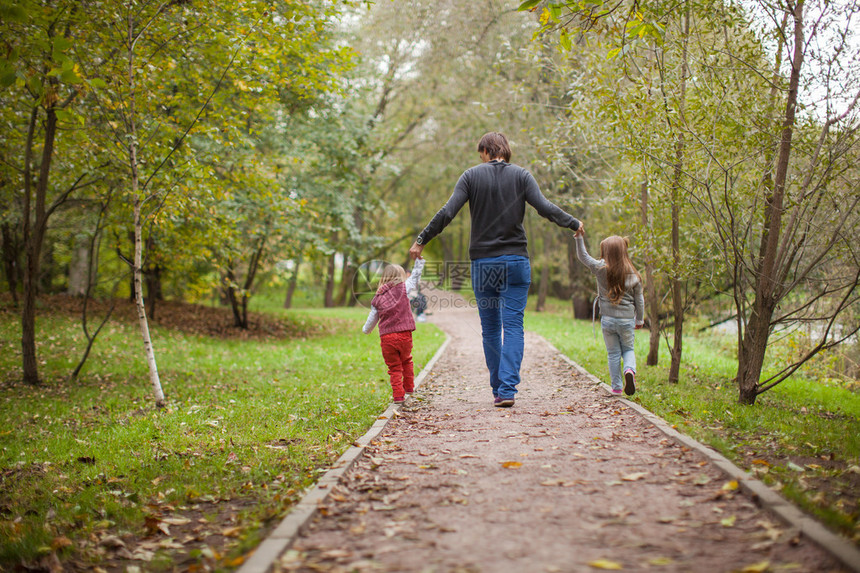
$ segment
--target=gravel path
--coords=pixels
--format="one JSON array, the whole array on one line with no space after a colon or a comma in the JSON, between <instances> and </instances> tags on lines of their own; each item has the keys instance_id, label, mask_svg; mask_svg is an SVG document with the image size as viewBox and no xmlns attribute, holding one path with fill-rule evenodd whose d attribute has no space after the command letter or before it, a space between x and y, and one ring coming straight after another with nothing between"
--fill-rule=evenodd
<instances>
[{"instance_id":1,"label":"gravel path","mask_svg":"<svg viewBox=\"0 0 860 573\"><path fill-rule=\"evenodd\" d=\"M565 572L622 569L628 571L842 571L837 562L735 490L725 476L696 453L672 441L600 387L578 375L542 338L529 333L516 406L510 409L494 409L483 355L477 314L450 295L435 293L430 298L438 305L430 319L452 337L450 345L414 397L330 495L326 505L278 564L282 571L491 572Z\"/></svg>"}]
</instances>

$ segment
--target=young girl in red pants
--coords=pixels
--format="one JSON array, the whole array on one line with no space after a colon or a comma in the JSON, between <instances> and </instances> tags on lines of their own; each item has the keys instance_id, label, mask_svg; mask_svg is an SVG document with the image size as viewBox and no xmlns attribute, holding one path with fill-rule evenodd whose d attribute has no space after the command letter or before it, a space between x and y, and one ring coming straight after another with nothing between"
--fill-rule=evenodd
<instances>
[{"instance_id":1,"label":"young girl in red pants","mask_svg":"<svg viewBox=\"0 0 860 573\"><path fill-rule=\"evenodd\" d=\"M368 335L378 322L382 354L388 369L395 404L402 404L406 394L411 394L414 389L414 374L412 356L412 332L416 328L407 293L418 285L425 262L423 258L418 258L409 277L400 265L389 264L384 267L377 292L371 302L371 310L362 331Z\"/></svg>"}]
</instances>

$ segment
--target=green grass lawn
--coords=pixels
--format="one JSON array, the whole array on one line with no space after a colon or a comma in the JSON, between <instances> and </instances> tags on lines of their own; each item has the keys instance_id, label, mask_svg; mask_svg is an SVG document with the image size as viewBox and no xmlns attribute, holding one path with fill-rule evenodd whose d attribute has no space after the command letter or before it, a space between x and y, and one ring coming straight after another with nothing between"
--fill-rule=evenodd
<instances>
[{"instance_id":1,"label":"green grass lawn","mask_svg":"<svg viewBox=\"0 0 860 573\"><path fill-rule=\"evenodd\" d=\"M111 323L99 338L81 378L72 384L64 380L79 356L82 338L76 317L45 313L38 319L40 371L46 382L38 388L10 382L20 378L20 328L15 312L0 312L0 374L0 541L0 570L56 552L62 558L97 564L105 558L104 538L141 538L165 525L188 559L230 564L259 541L260 527L284 515L306 487L376 420L392 398L377 333L361 334L367 311L358 309L276 311L304 335L282 340L215 339L152 327L152 336L168 407L155 409L137 323ZM445 338L433 325L419 324L414 336L416 365L425 365ZM177 558L175 548L158 549L148 568L166 567Z\"/></svg>"},{"instance_id":2,"label":"green grass lawn","mask_svg":"<svg viewBox=\"0 0 860 573\"><path fill-rule=\"evenodd\" d=\"M659 366L648 367L644 364L648 349L648 331L637 331L635 350L638 364L636 401L685 433L715 448L739 465L782 491L785 496L812 512L836 530L860 543L860 530L858 497L860 487L860 395L836 384L795 377L784 382L761 396L754 406L739 406L737 386L733 381L737 365L732 355L732 341L720 336L685 336L680 383L671 384L667 382L669 358L665 341L661 346ZM545 313L534 312L534 301L530 301L526 316L526 329L541 334L567 356L608 384L609 378L605 347L599 325L570 319L570 307L555 301Z\"/></svg>"}]
</instances>

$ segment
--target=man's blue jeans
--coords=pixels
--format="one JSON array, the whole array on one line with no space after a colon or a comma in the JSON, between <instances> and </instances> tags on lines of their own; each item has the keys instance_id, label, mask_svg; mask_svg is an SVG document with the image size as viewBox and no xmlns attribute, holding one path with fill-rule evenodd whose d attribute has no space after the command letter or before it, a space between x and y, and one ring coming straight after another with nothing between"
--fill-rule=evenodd
<instances>
[{"instance_id":1,"label":"man's blue jeans","mask_svg":"<svg viewBox=\"0 0 860 573\"><path fill-rule=\"evenodd\" d=\"M505 399L513 398L517 391L516 387L520 381L520 368L523 357L524 341L523 320L531 278L529 258L517 255L504 255L472 260L472 281L481 323L484 354L490 377L493 395Z\"/></svg>"},{"instance_id":2,"label":"man's blue jeans","mask_svg":"<svg viewBox=\"0 0 860 573\"><path fill-rule=\"evenodd\" d=\"M612 389L620 391L623 385L622 378L622 361L625 371L628 367L636 373L636 363L634 351L635 331L635 318L619 318L604 316L601 320L601 326L607 351L611 383Z\"/></svg>"}]
</instances>

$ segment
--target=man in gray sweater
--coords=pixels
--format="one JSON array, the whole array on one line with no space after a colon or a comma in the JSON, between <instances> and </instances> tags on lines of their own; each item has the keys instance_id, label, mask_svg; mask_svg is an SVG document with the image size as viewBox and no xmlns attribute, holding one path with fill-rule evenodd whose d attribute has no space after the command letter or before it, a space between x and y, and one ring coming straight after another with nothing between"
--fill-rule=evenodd
<instances>
[{"instance_id":1,"label":"man in gray sweater","mask_svg":"<svg viewBox=\"0 0 860 573\"><path fill-rule=\"evenodd\" d=\"M510 163L511 151L506 137L502 133L491 132L484 135L477 146L482 163L465 171L458 181L450 198L419 235L409 251L413 259L421 255L422 249L450 223L465 204L469 203L471 218L470 254L472 282L481 321L483 346L496 407L513 407L520 374L524 343L523 319L531 277L526 235L523 225L526 203L535 208L539 214L560 226L575 231L582 226L580 222L544 197L532 175L524 169Z\"/></svg>"}]
</instances>

